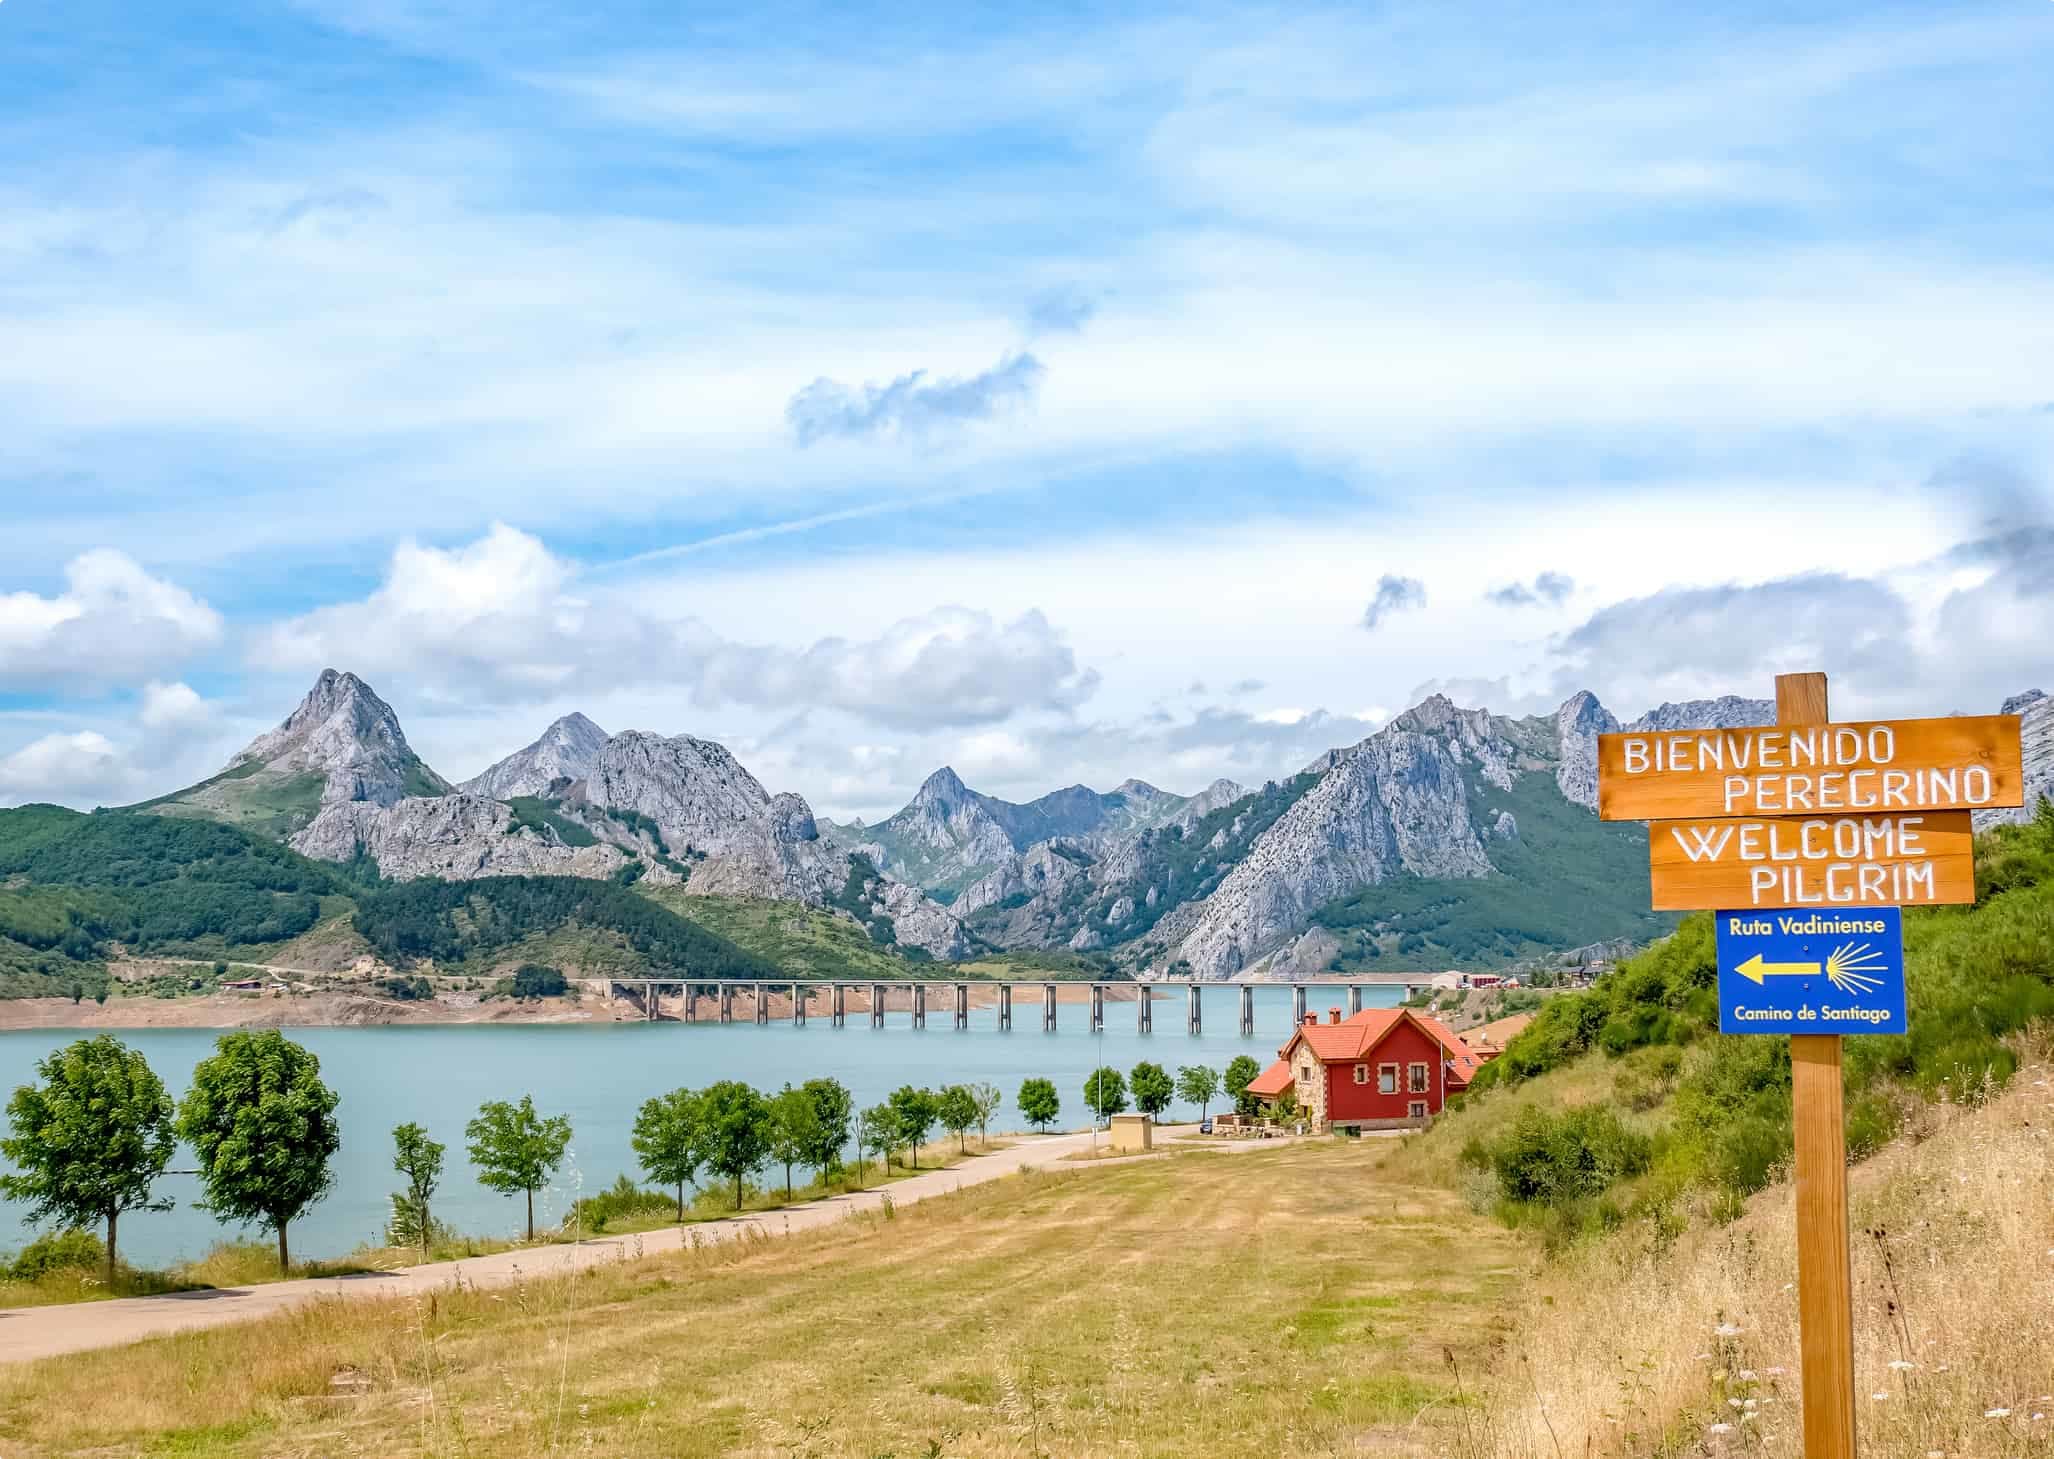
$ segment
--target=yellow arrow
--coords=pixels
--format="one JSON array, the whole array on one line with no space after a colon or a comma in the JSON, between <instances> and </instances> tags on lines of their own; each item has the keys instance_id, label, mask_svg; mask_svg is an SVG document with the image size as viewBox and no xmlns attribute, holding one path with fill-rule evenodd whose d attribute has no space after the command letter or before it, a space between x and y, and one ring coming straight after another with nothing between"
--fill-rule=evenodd
<instances>
[{"instance_id":1,"label":"yellow arrow","mask_svg":"<svg viewBox=\"0 0 2054 1459\"><path fill-rule=\"evenodd\" d=\"M1762 955L1756 954L1737 966L1734 971L1741 976L1761 985L1767 976L1794 976L1817 975L1822 971L1822 964L1815 962L1768 963L1764 961Z\"/></svg>"}]
</instances>

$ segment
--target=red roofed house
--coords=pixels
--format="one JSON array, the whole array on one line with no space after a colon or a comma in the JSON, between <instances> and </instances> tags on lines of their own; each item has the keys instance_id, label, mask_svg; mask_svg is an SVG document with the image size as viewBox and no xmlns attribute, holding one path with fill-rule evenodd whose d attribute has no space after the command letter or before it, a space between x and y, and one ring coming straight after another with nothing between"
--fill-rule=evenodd
<instances>
[{"instance_id":1,"label":"red roofed house","mask_svg":"<svg viewBox=\"0 0 2054 1459\"><path fill-rule=\"evenodd\" d=\"M1332 1008L1324 1024L1310 1012L1280 1052L1279 1060L1249 1084L1248 1092L1270 1103L1292 1088L1298 1108L1314 1130L1334 1129L1352 1131L1422 1126L1442 1110L1447 1097L1464 1090L1492 1052L1471 1048L1439 1021L1403 1008L1367 1009L1343 1021L1340 1008Z\"/></svg>"}]
</instances>

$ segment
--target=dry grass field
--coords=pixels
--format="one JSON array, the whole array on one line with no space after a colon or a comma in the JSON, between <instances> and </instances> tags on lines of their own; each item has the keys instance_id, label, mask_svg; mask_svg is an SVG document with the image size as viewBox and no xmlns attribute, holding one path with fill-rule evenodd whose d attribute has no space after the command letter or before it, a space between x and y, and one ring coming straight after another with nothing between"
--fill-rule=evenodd
<instances>
[{"instance_id":1,"label":"dry grass field","mask_svg":"<svg viewBox=\"0 0 2054 1459\"><path fill-rule=\"evenodd\" d=\"M1323 1143L1232 1155L1196 1151L1133 1165L1038 1173L819 1233L636 1263L576 1279L419 1302L337 1305L271 1321L0 1371L0 1449L9 1455L520 1456L579 1453L614 1456L1281 1455L1445 1451L1465 1421L1456 1375L1482 1370L1524 1263L1514 1239L1441 1190L1391 1185L1362 1145Z\"/></svg>"},{"instance_id":2,"label":"dry grass field","mask_svg":"<svg viewBox=\"0 0 2054 1459\"><path fill-rule=\"evenodd\" d=\"M1851 1172L1858 1417L1861 1453L1871 1459L2054 1455L2054 1070L2038 1063L2021 1069L2008 1089L1980 1107L1926 1106L1909 1136ZM1640 1224L1573 1252L1521 1296L1513 1337L1488 1375L1489 1401L1466 1416L1456 1453L1542 1459L1571 1455L1802 1455L1792 1191L1782 1183L1752 1198L1746 1213L1732 1224L1698 1228L1665 1245Z\"/></svg>"}]
</instances>

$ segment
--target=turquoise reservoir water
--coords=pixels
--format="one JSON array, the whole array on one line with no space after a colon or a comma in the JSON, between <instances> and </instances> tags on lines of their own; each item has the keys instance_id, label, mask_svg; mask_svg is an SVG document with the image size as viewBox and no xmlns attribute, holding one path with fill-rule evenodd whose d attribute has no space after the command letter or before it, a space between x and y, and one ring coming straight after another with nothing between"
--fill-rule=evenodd
<instances>
[{"instance_id":1,"label":"turquoise reservoir water","mask_svg":"<svg viewBox=\"0 0 2054 1459\"><path fill-rule=\"evenodd\" d=\"M1080 1129L1086 1121L1081 1086L1099 1060L1123 1071L1148 1058L1170 1069L1203 1062L1219 1069L1240 1052L1268 1062L1289 1031L1292 992L1284 986L1256 989L1256 1034L1239 1037L1237 990L1222 986L1204 994L1205 1035L1187 1036L1182 991L1154 1004L1152 1034L1137 1033L1135 1003L1107 1003L1104 1033L1090 1034L1088 1004L1062 1003L1057 1033L1041 1033L1038 990L1017 990L1012 1032L999 1032L995 1009L972 1009L969 1030L953 1031L946 993L931 994L927 1029L915 1031L908 1013L889 1014L884 1029L872 1029L860 1013L835 1030L817 1003L808 1026L699 1023L444 1026L286 1030L321 1059L323 1077L339 1093L343 1138L334 1193L293 1226L293 1250L306 1257L333 1256L382 1236L388 1193L398 1185L390 1163L392 1126L414 1119L450 1148L436 1214L462 1231L517 1235L522 1204L481 1188L463 1152L463 1128L483 1101L533 1094L541 1111L569 1114L575 1128L572 1155L554 1188L538 1200L537 1216L558 1219L579 1190L594 1191L635 1166L628 1138L639 1103L662 1091L735 1077L768 1089L822 1075L843 1080L862 1108L903 1085L991 1081L1006 1097L994 1129L1022 1128L1014 1100L1023 1078L1051 1077L1062 1100L1062 1125ZM122 1254L142 1266L194 1256L234 1231L191 1206L199 1191L192 1177L167 1176L159 1189L178 1203L173 1211L130 1215L122 1220ZM212 1030L126 1030L117 1035L144 1055L177 1098L219 1034ZM0 1094L33 1077L33 1062L81 1034L36 1029L0 1033ZM17 1247L31 1235L16 1207L0 1208L0 1247ZM1396 987L1364 987L1364 1006L1390 1006L1402 996ZM1315 1011L1346 999L1331 989L1312 989ZM190 1167L190 1154L181 1150L172 1167Z\"/></svg>"}]
</instances>

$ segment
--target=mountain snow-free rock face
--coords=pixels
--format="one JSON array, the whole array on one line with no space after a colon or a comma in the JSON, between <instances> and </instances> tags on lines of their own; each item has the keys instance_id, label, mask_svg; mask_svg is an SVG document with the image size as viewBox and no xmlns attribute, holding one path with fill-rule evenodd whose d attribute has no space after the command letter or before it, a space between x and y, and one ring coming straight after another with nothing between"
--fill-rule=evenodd
<instances>
[{"instance_id":1,"label":"mountain snow-free rock face","mask_svg":"<svg viewBox=\"0 0 2054 1459\"><path fill-rule=\"evenodd\" d=\"M952 768L945 767L931 774L904 809L878 825L830 828L843 845L870 857L879 868L933 890L958 890L1007 865L1035 846L1057 839L1099 854L1125 839L1153 827L1193 823L1209 811L1245 796L1246 790L1222 779L1195 797L1180 796L1133 778L1104 794L1076 784L1019 805L969 789Z\"/></svg>"},{"instance_id":2,"label":"mountain snow-free rock face","mask_svg":"<svg viewBox=\"0 0 2054 1459\"><path fill-rule=\"evenodd\" d=\"M1305 926L1313 911L1335 898L1400 874L1436 877L1484 877L1492 872L1478 828L1471 823L1464 775L1472 772L1509 789L1525 753L1517 742L1497 732L1487 711L1462 710L1436 695L1342 755L1320 781L1255 841L1243 859L1203 903L1174 949L1173 960L1183 960L1202 978L1228 978Z\"/></svg>"},{"instance_id":3,"label":"mountain snow-free rock face","mask_svg":"<svg viewBox=\"0 0 2054 1459\"><path fill-rule=\"evenodd\" d=\"M1594 811L1597 804L1597 736L1617 731L1620 727L1615 717L1588 691L1579 691L1559 708L1554 718L1559 760L1556 775L1558 786L1565 798Z\"/></svg>"},{"instance_id":4,"label":"mountain snow-free rock face","mask_svg":"<svg viewBox=\"0 0 2054 1459\"><path fill-rule=\"evenodd\" d=\"M1977 829L2004 823L2022 823L2034 816L2041 800L2054 800L2054 699L2037 688L2007 699L1999 713L2019 715L2023 759L2024 807L1977 812L1974 819Z\"/></svg>"},{"instance_id":5,"label":"mountain snow-free rock face","mask_svg":"<svg viewBox=\"0 0 2054 1459\"><path fill-rule=\"evenodd\" d=\"M325 777L322 802L357 801L389 806L407 795L444 794L451 788L414 755L390 706L353 674L330 670L324 671L299 707L277 728L254 741L230 761L229 773L254 765L271 774L317 773Z\"/></svg>"},{"instance_id":6,"label":"mountain snow-free rock face","mask_svg":"<svg viewBox=\"0 0 2054 1459\"><path fill-rule=\"evenodd\" d=\"M587 778L609 738L604 730L581 713L572 713L553 722L538 740L502 760L461 786L466 793L504 800L519 796L544 796L567 783Z\"/></svg>"},{"instance_id":7,"label":"mountain snow-free rock face","mask_svg":"<svg viewBox=\"0 0 2054 1459\"><path fill-rule=\"evenodd\" d=\"M1624 727L1629 731L1666 733L1679 731L1755 727L1775 724L1776 712L1774 701L1729 695L1711 699L1662 704Z\"/></svg>"},{"instance_id":8,"label":"mountain snow-free rock face","mask_svg":"<svg viewBox=\"0 0 2054 1459\"><path fill-rule=\"evenodd\" d=\"M372 857L385 877L398 881L434 876L452 880L514 875L609 876L627 863L627 853L614 845L568 846L548 827L515 826L512 807L488 797L459 793L441 797L404 799L389 807L367 802L339 802L329 806L290 843L303 854L325 860L347 861L361 853ZM675 882L676 875L658 864L645 873L652 882Z\"/></svg>"}]
</instances>

